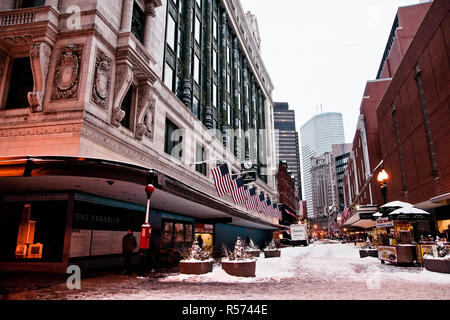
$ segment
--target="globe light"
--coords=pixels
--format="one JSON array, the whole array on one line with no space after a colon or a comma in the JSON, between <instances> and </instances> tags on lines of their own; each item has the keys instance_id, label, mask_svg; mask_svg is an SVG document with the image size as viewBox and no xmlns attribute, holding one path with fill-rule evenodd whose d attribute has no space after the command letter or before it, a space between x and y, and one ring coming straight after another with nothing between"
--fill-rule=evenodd
<instances>
[{"instance_id":1,"label":"globe light","mask_svg":"<svg viewBox=\"0 0 450 320\"><path fill-rule=\"evenodd\" d=\"M382 169L382 171L380 171L377 177L377 179L380 183L384 182L388 180L389 176L385 170L386 169Z\"/></svg>"}]
</instances>

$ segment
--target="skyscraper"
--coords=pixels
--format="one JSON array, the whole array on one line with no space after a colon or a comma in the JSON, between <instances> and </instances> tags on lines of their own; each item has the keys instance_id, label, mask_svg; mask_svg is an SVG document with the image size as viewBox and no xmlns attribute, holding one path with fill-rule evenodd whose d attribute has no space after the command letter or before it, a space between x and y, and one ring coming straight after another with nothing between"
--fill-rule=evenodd
<instances>
[{"instance_id":1,"label":"skyscraper","mask_svg":"<svg viewBox=\"0 0 450 320\"><path fill-rule=\"evenodd\" d=\"M298 134L295 124L295 114L294 110L289 110L289 104L285 102L275 102L274 107L274 128L279 131L278 135L279 139L278 138L279 143L275 146L275 150L277 153L279 161L286 161L289 169L292 173L295 179L296 191L299 199L302 199L301 178L300 158Z\"/></svg>"},{"instance_id":2,"label":"skyscraper","mask_svg":"<svg viewBox=\"0 0 450 320\"><path fill-rule=\"evenodd\" d=\"M302 174L303 188L302 192L304 198L307 202L308 216L312 216L313 214L312 191L311 178L311 158L322 155L326 152L332 152L332 144L340 144L345 142L343 122L343 118L341 113L329 112L316 115L303 125L300 129L302 152Z\"/></svg>"}]
</instances>

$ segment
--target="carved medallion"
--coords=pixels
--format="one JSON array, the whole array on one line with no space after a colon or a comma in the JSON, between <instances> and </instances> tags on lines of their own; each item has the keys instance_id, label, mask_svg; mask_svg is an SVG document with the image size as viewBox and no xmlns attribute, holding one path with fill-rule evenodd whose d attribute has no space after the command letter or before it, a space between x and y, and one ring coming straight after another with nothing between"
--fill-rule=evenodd
<instances>
[{"instance_id":1,"label":"carved medallion","mask_svg":"<svg viewBox=\"0 0 450 320\"><path fill-rule=\"evenodd\" d=\"M70 44L65 46L61 52L61 56L55 72L54 89L52 97L53 100L69 99L77 96L79 86L79 82L81 63L81 59L82 45Z\"/></svg>"},{"instance_id":2,"label":"carved medallion","mask_svg":"<svg viewBox=\"0 0 450 320\"><path fill-rule=\"evenodd\" d=\"M106 109L109 98L111 85L111 58L106 55L103 51L99 50L97 54L96 61L96 65L94 79L93 87L92 96L93 101L98 105Z\"/></svg>"}]
</instances>

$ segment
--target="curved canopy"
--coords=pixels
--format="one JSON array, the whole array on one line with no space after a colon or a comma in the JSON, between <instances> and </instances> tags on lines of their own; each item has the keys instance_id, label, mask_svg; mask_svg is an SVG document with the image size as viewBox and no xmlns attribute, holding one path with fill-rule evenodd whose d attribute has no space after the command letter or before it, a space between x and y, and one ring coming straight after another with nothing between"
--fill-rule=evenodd
<instances>
[{"instance_id":1,"label":"curved canopy","mask_svg":"<svg viewBox=\"0 0 450 320\"><path fill-rule=\"evenodd\" d=\"M414 207L404 207L395 210L388 215L390 219L391 218L395 220L420 220L429 219L431 215L430 213L421 209Z\"/></svg>"}]
</instances>

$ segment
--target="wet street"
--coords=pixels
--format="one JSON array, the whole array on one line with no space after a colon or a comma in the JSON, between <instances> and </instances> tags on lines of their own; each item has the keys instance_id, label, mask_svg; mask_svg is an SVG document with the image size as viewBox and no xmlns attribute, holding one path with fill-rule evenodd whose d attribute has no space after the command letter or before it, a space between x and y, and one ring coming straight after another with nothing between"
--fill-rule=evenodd
<instances>
[{"instance_id":1,"label":"wet street","mask_svg":"<svg viewBox=\"0 0 450 320\"><path fill-rule=\"evenodd\" d=\"M199 276L179 274L178 269L160 270L143 278L136 275L123 275L119 272L91 274L81 278L81 289L68 289L66 283L67 278L63 276L55 277L43 276L38 279L14 275L2 275L0 282L0 299L54 300L58 299L81 300L97 299L102 300L225 300L338 300L347 299L356 300L413 299L428 300L439 299L450 300L450 275L432 272L418 267L399 267L381 264L379 260L371 257L360 258L358 248L351 244L344 244L329 242L319 242L306 247L293 247L283 248L280 258L265 259L262 255L257 261L256 278L238 278L227 274L216 264L212 273Z\"/></svg>"}]
</instances>

